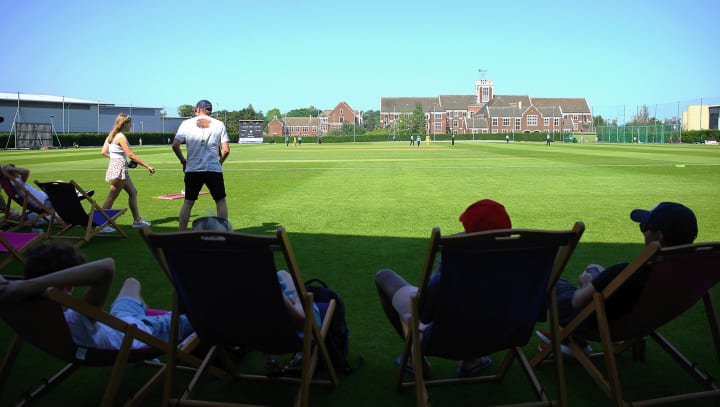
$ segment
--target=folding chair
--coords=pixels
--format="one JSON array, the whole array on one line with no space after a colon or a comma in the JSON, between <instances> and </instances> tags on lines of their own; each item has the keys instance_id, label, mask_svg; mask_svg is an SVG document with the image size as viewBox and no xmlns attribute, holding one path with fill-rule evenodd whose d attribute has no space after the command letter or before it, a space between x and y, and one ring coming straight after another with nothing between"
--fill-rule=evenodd
<instances>
[{"instance_id":1,"label":"folding chair","mask_svg":"<svg viewBox=\"0 0 720 407\"><path fill-rule=\"evenodd\" d=\"M48 196L56 213L62 218L66 225L63 229L53 235L48 234L48 238L65 238L76 239L75 247L80 247L96 236L121 236L127 239L127 234L116 222L117 218L125 213L127 209L104 209L85 191L74 180L67 182L56 181L50 182L35 182ZM84 228L83 236L71 235L64 235L75 226ZM87 212L78 196L83 196L90 206L89 212ZM101 233L106 226L114 228L117 232L109 233ZM52 218L48 230L52 228L54 220Z\"/></svg>"},{"instance_id":2,"label":"folding chair","mask_svg":"<svg viewBox=\"0 0 720 407\"><path fill-rule=\"evenodd\" d=\"M309 403L310 383L337 386L337 377L325 345L325 339L336 303L331 300L320 327L312 316L312 293L307 293L285 230L280 226L275 236L240 233L200 231L165 233L153 233L147 228L141 232L146 242L174 286L173 317L181 304L201 343L212 347L203 363L208 367L217 356L227 360L224 354L224 347L238 347L245 350L276 354L303 352L301 377L269 377L265 371L260 374L241 373L240 366L227 369L238 379L300 383L295 404L305 406ZM282 256L301 299L306 317L301 338L291 321L277 277L276 257ZM192 398L203 371L201 367L181 397L170 402L180 404L202 403ZM173 379L172 369L168 369L164 401L169 401ZM320 372L315 372L319 361L324 364L327 377L320 377ZM175 360L171 352L168 362L171 367ZM171 330L177 328L174 320Z\"/></svg>"},{"instance_id":3,"label":"folding chair","mask_svg":"<svg viewBox=\"0 0 720 407\"><path fill-rule=\"evenodd\" d=\"M128 363L140 363L151 360L169 351L169 344L140 330L133 324L129 324L112 316L106 312L58 289L50 288L43 295L28 297L16 302L0 302L0 318L14 330L14 336L0 366L0 395L7 383L23 343L28 343L46 354L67 364L49 379L44 379L40 385L26 392L24 398L18 405L32 404L49 392L81 367L111 367L105 391L98 405L109 406L115 404L124 371ZM73 309L84 314L98 323L102 323L125 333L124 342L119 350L110 350L82 347L74 343L63 313L63 307ZM138 405L151 389L162 380L167 365L155 362L146 362L145 364L158 367L158 371L134 394L128 398L126 405ZM194 333L183 342L183 348L176 351L175 357L185 362L188 367L199 367L201 360L188 352L198 344ZM132 344L136 340L146 343L147 347L133 349ZM7 403L7 397L0 397ZM214 371L216 375L222 372ZM64 403L71 403L65 399Z\"/></svg>"},{"instance_id":4,"label":"folding chair","mask_svg":"<svg viewBox=\"0 0 720 407\"><path fill-rule=\"evenodd\" d=\"M13 225L7 230L14 231L30 226L39 219L45 219L50 218L57 225L61 227L66 226L62 219L55 214L55 211L36 198L33 194L29 192L23 183L4 174L0 173L0 185L9 198L5 207L5 222ZM20 208L20 216L16 218L11 217L12 205L14 201Z\"/></svg>"},{"instance_id":5,"label":"folding chair","mask_svg":"<svg viewBox=\"0 0 720 407\"><path fill-rule=\"evenodd\" d=\"M0 231L0 253L7 254L0 259L0 270L16 259L24 264L25 263L24 252L34 244L44 238L45 234L43 233L27 232L29 233L6 231Z\"/></svg>"},{"instance_id":6,"label":"folding chair","mask_svg":"<svg viewBox=\"0 0 720 407\"><path fill-rule=\"evenodd\" d=\"M547 317L547 304L550 304L549 318L551 331L557 330L557 304L553 287L568 261L584 231L583 222L577 222L570 231L551 231L512 229L442 236L438 227L433 229L418 292L411 300L411 317L406 332L404 349L400 362L400 371L396 383L398 388L415 386L417 406L430 405L427 386L435 385L462 384L503 380L513 361L517 359L538 400L534 405L566 404L563 366L559 363L555 372L558 402L549 398L529 364L522 348L529 343L536 322ZM507 351L495 374L467 378L427 379L423 377L423 358L429 356L455 360L464 360L492 354L499 351ZM426 329L421 337L420 329L421 316L420 310L434 266L435 258L440 255L440 277L432 313L431 329ZM412 360L414 381L406 381L405 377L407 360Z\"/></svg>"},{"instance_id":7,"label":"folding chair","mask_svg":"<svg viewBox=\"0 0 720 407\"><path fill-rule=\"evenodd\" d=\"M592 302L585 306L571 322L561 329L553 342L566 341L577 360L616 406L630 405L637 406L673 403L701 398L720 397L720 388L709 375L700 370L695 363L687 359L671 342L658 332L659 328L683 314L702 298L716 354L720 361L720 333L718 329L718 317L710 290L720 279L720 241L662 248L656 243L650 244L618 274L606 288L594 294ZM706 390L631 402L624 400L615 356L633 346L643 351L645 340L649 336L694 379ZM647 281L633 308L623 315L609 321L606 310L613 297L632 276L647 272ZM601 342L605 367L604 375L583 351L578 343L580 339ZM549 357L549 350L544 350L532 359L532 364L537 365ZM586 323L590 318L595 318L598 324Z\"/></svg>"}]
</instances>

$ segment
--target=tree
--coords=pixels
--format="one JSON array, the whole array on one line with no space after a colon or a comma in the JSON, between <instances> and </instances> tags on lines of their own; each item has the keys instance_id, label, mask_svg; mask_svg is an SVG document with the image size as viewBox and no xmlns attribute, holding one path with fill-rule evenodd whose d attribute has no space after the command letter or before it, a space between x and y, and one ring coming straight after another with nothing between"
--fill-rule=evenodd
<instances>
[{"instance_id":1,"label":"tree","mask_svg":"<svg viewBox=\"0 0 720 407\"><path fill-rule=\"evenodd\" d=\"M378 130L381 129L380 122L380 113L381 112L377 111L370 110L363 113L363 128L368 131Z\"/></svg>"},{"instance_id":2,"label":"tree","mask_svg":"<svg viewBox=\"0 0 720 407\"><path fill-rule=\"evenodd\" d=\"M649 110L647 105L642 105L638 110L635 115L633 115L631 122L627 123L627 125L654 125L661 123L654 117L649 117Z\"/></svg>"},{"instance_id":3,"label":"tree","mask_svg":"<svg viewBox=\"0 0 720 407\"><path fill-rule=\"evenodd\" d=\"M411 133L412 134L418 135L426 133L426 122L425 113L422 108L422 105L418 102L415 107L414 111L410 117L410 121L409 125Z\"/></svg>"},{"instance_id":4,"label":"tree","mask_svg":"<svg viewBox=\"0 0 720 407\"><path fill-rule=\"evenodd\" d=\"M603 115L598 115L593 117L593 126L596 127L603 126L607 126L608 124L606 120L601 116Z\"/></svg>"},{"instance_id":5,"label":"tree","mask_svg":"<svg viewBox=\"0 0 720 407\"><path fill-rule=\"evenodd\" d=\"M310 107L298 109L294 109L290 111L286 114L286 117L316 117L320 114L320 110L311 105Z\"/></svg>"},{"instance_id":6,"label":"tree","mask_svg":"<svg viewBox=\"0 0 720 407\"><path fill-rule=\"evenodd\" d=\"M177 112L180 117L192 117L194 111L194 107L191 105L186 104L178 107Z\"/></svg>"},{"instance_id":7,"label":"tree","mask_svg":"<svg viewBox=\"0 0 720 407\"><path fill-rule=\"evenodd\" d=\"M269 121L273 120L274 117L277 117L279 119L283 118L282 117L280 110L278 108L274 108L269 110L265 116L268 120Z\"/></svg>"}]
</instances>

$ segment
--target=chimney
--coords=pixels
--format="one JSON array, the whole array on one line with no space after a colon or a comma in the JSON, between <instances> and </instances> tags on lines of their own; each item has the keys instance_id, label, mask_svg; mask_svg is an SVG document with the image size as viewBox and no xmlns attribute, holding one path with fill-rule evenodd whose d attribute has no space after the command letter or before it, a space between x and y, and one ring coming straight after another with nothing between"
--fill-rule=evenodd
<instances>
[{"instance_id":1,"label":"chimney","mask_svg":"<svg viewBox=\"0 0 720 407\"><path fill-rule=\"evenodd\" d=\"M521 109L522 109L522 101L518 101L518 108Z\"/></svg>"}]
</instances>

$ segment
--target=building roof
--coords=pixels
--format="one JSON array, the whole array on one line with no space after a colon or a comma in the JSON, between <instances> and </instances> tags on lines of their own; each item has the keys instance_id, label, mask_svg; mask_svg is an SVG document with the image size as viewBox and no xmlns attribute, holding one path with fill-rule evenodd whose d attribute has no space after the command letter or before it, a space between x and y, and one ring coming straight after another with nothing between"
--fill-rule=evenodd
<instances>
[{"instance_id":1,"label":"building roof","mask_svg":"<svg viewBox=\"0 0 720 407\"><path fill-rule=\"evenodd\" d=\"M416 104L420 103L424 112L432 111L433 107L438 104L438 99L434 97L381 97L381 112L412 113L415 109Z\"/></svg>"},{"instance_id":2,"label":"building roof","mask_svg":"<svg viewBox=\"0 0 720 407\"><path fill-rule=\"evenodd\" d=\"M439 95L440 106L442 110L467 110L467 106L473 105L477 103L477 97L474 95Z\"/></svg>"},{"instance_id":3,"label":"building roof","mask_svg":"<svg viewBox=\"0 0 720 407\"><path fill-rule=\"evenodd\" d=\"M317 117L285 117L283 120L286 126L318 126L318 121Z\"/></svg>"},{"instance_id":4,"label":"building roof","mask_svg":"<svg viewBox=\"0 0 720 407\"><path fill-rule=\"evenodd\" d=\"M105 102L83 99L60 96L46 95L22 93L14 92L16 93L4 92L0 92L0 100L8 101L31 102L58 103L78 104L99 105L113 105Z\"/></svg>"},{"instance_id":5,"label":"building roof","mask_svg":"<svg viewBox=\"0 0 720 407\"><path fill-rule=\"evenodd\" d=\"M591 113L589 106L585 98L532 98L533 104L538 107L547 107L560 106L564 113Z\"/></svg>"}]
</instances>

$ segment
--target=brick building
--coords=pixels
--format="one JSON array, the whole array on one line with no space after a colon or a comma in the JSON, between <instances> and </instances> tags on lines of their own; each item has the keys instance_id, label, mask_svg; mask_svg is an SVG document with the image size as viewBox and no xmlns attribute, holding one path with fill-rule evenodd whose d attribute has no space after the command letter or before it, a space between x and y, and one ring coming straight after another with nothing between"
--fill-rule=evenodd
<instances>
[{"instance_id":1,"label":"brick building","mask_svg":"<svg viewBox=\"0 0 720 407\"><path fill-rule=\"evenodd\" d=\"M381 97L380 120L384 128L388 128L403 115L411 115L419 103L426 117L426 134L456 134L541 132L545 133L583 131L592 125L592 114L585 98L532 98L526 95L495 95L492 80L482 79L475 82L475 95L442 95L435 97Z\"/></svg>"},{"instance_id":2,"label":"brick building","mask_svg":"<svg viewBox=\"0 0 720 407\"><path fill-rule=\"evenodd\" d=\"M334 109L320 112L318 116L274 118L268 123L268 136L322 136L334 131L340 131L343 125L348 124L362 125L362 112L354 110L345 102L339 102Z\"/></svg>"}]
</instances>

